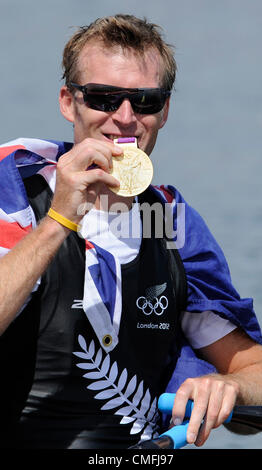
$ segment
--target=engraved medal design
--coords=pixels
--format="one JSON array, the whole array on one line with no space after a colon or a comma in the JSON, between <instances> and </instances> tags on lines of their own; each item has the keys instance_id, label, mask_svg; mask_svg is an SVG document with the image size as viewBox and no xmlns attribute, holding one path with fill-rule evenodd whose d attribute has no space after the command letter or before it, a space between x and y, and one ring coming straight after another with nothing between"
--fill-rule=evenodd
<instances>
[{"instance_id":1,"label":"engraved medal design","mask_svg":"<svg viewBox=\"0 0 262 470\"><path fill-rule=\"evenodd\" d=\"M151 161L147 154L137 147L136 137L132 137L130 138L122 138L114 139L114 143L123 147L123 154L119 157L113 157L113 167L111 170L111 174L120 182L120 186L117 188L109 188L116 194L127 197L135 196L143 192L151 183L153 176L153 166Z\"/></svg>"}]
</instances>

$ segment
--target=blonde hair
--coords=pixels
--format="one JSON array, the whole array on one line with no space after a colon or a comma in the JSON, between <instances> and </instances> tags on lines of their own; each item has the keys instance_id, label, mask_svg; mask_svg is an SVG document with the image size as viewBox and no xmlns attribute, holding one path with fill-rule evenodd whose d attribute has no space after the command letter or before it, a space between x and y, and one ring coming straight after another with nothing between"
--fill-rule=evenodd
<instances>
[{"instance_id":1,"label":"blonde hair","mask_svg":"<svg viewBox=\"0 0 262 470\"><path fill-rule=\"evenodd\" d=\"M64 71L63 77L68 88L71 89L71 82L77 82L78 72L78 60L80 53L84 47L89 41L94 40L102 42L105 47L112 48L116 46L120 46L124 49L130 49L141 55L147 50L153 48L159 52L163 62L163 69L162 80L160 85L167 90L171 90L175 81L177 68L172 46L166 43L163 39L158 25L149 22L145 19L140 19L132 15L117 14L117 15L98 19L89 25L80 27L76 33L69 40L64 48L62 66Z\"/></svg>"}]
</instances>

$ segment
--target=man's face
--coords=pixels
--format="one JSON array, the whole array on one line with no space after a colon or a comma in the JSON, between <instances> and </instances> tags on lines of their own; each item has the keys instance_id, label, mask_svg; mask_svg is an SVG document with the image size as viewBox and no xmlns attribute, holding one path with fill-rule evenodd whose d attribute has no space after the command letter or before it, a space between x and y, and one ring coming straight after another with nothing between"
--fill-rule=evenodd
<instances>
[{"instance_id":1,"label":"man's face","mask_svg":"<svg viewBox=\"0 0 262 470\"><path fill-rule=\"evenodd\" d=\"M77 144L87 137L107 141L119 136L125 137L136 136L138 141L138 146L148 154L153 150L159 129L165 124L167 118L169 102L167 101L163 109L159 113L150 115L139 114L134 112L130 103L127 99L123 101L119 108L112 112L106 112L90 109L84 102L82 92L78 91L73 95L63 86L60 95L61 110L65 118L74 123L74 139ZM78 65L79 75L78 83L82 85L93 83L117 86L128 88L141 88L150 87L154 88L160 86L162 59L156 51L152 50L147 51L143 57L136 55L131 51L123 51L119 48L115 49L107 49L99 44L89 44L81 52Z\"/></svg>"}]
</instances>

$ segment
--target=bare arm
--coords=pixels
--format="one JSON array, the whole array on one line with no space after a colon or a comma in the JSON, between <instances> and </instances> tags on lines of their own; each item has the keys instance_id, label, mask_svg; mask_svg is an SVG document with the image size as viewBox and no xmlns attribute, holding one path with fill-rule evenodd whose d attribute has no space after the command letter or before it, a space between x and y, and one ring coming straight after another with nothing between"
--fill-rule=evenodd
<instances>
[{"instance_id":1,"label":"bare arm","mask_svg":"<svg viewBox=\"0 0 262 470\"><path fill-rule=\"evenodd\" d=\"M202 349L201 352L203 356L207 361L212 363L221 374L227 375L228 379L236 380L239 387L236 403L246 405L262 405L262 346L254 342L240 329L236 329L228 335L215 343Z\"/></svg>"},{"instance_id":2,"label":"bare arm","mask_svg":"<svg viewBox=\"0 0 262 470\"><path fill-rule=\"evenodd\" d=\"M4 257L0 259L0 334L2 334L12 321L30 294L36 282L45 270L57 251L61 244L70 232L70 231L53 220L46 216L39 226L25 237L8 253Z\"/></svg>"},{"instance_id":3,"label":"bare arm","mask_svg":"<svg viewBox=\"0 0 262 470\"><path fill-rule=\"evenodd\" d=\"M46 216L37 228L27 235L8 253L0 261L0 334L2 334L15 317L17 313L21 308L31 292L37 280L43 273L70 231L54 220ZM100 182L112 186L118 186L118 181L108 173L110 167L112 155L121 155L122 149L111 144L90 139L86 139L72 148L72 150L61 157L57 165L56 187L52 203L52 208L73 222L78 223L84 215L78 215L78 209L84 202L95 203ZM100 167L86 171L89 166L94 163Z\"/></svg>"},{"instance_id":4,"label":"bare arm","mask_svg":"<svg viewBox=\"0 0 262 470\"><path fill-rule=\"evenodd\" d=\"M251 340L245 333L238 329L236 329L223 338L210 345L199 350L202 357L215 366L219 373L207 375L202 377L187 379L178 390L176 396L172 413L173 417L173 421L178 420L182 421L184 417L185 407L188 399L194 400L194 406L190 420L187 436L188 442L194 443L199 446L205 442L209 435L212 429L217 427L224 422L230 413L235 403L249 405L253 404L262 405L262 347Z\"/></svg>"}]
</instances>

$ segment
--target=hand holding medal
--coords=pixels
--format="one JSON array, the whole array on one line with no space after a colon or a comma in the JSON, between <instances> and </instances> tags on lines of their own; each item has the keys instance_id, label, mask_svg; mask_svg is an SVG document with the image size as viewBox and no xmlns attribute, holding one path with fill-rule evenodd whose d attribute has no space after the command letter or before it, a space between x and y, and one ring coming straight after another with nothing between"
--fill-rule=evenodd
<instances>
[{"instance_id":1,"label":"hand holding medal","mask_svg":"<svg viewBox=\"0 0 262 470\"><path fill-rule=\"evenodd\" d=\"M135 196L143 192L151 183L153 176L153 166L151 161L147 154L137 147L137 139L134 137L120 138L114 139L114 144L120 145L123 149L123 156L113 157L113 166L110 173L120 182L120 186L117 188L109 188L116 194L126 197Z\"/></svg>"}]
</instances>

